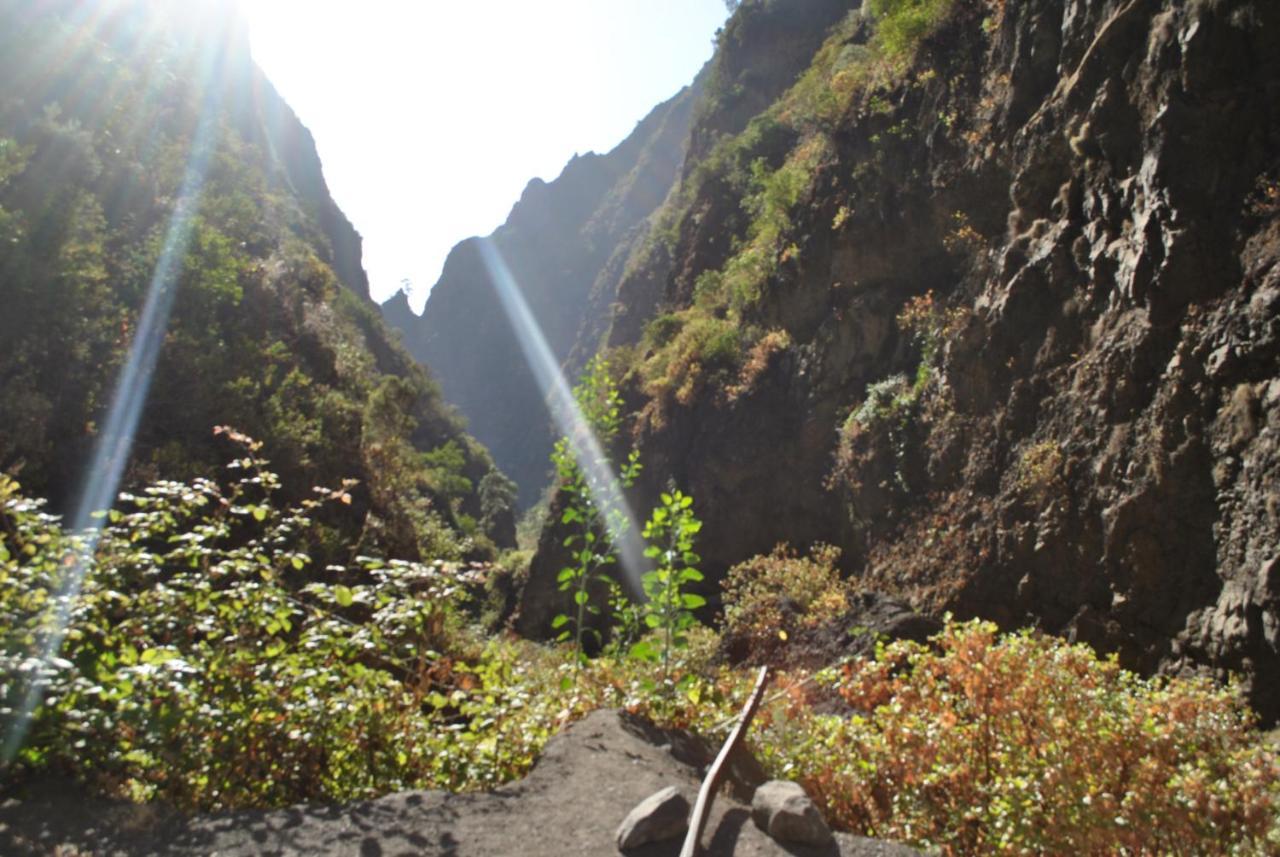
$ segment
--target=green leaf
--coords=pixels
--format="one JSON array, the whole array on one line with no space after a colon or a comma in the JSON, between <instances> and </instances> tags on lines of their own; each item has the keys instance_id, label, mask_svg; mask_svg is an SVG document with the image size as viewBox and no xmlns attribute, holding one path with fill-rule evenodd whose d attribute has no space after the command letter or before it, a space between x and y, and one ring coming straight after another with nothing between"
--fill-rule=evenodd
<instances>
[{"instance_id":1,"label":"green leaf","mask_svg":"<svg viewBox=\"0 0 1280 857\"><path fill-rule=\"evenodd\" d=\"M704 597L690 593L681 595L681 603L683 608L691 610L705 606L707 601Z\"/></svg>"},{"instance_id":2,"label":"green leaf","mask_svg":"<svg viewBox=\"0 0 1280 857\"><path fill-rule=\"evenodd\" d=\"M632 645L628 652L629 657L633 659L649 662L656 661L659 654L656 648L650 641L642 640Z\"/></svg>"},{"instance_id":3,"label":"green leaf","mask_svg":"<svg viewBox=\"0 0 1280 857\"><path fill-rule=\"evenodd\" d=\"M159 664L176 658L177 654L172 649L162 648L153 648L142 651L138 661L143 664Z\"/></svg>"},{"instance_id":4,"label":"green leaf","mask_svg":"<svg viewBox=\"0 0 1280 857\"><path fill-rule=\"evenodd\" d=\"M333 587L333 592L336 602L342 607L348 607L353 603L354 597L352 590L347 586L339 584Z\"/></svg>"},{"instance_id":5,"label":"green leaf","mask_svg":"<svg viewBox=\"0 0 1280 857\"><path fill-rule=\"evenodd\" d=\"M574 602L579 606L585 605L588 600L588 593L582 590L579 590L574 592Z\"/></svg>"},{"instance_id":6,"label":"green leaf","mask_svg":"<svg viewBox=\"0 0 1280 857\"><path fill-rule=\"evenodd\" d=\"M569 616L562 614L558 614L552 621L551 626L553 630L561 628L569 622Z\"/></svg>"},{"instance_id":7,"label":"green leaf","mask_svg":"<svg viewBox=\"0 0 1280 857\"><path fill-rule=\"evenodd\" d=\"M251 513L255 520L261 522L267 517L268 509L262 506L253 506L251 509Z\"/></svg>"},{"instance_id":8,"label":"green leaf","mask_svg":"<svg viewBox=\"0 0 1280 857\"><path fill-rule=\"evenodd\" d=\"M562 584L572 580L575 575L575 570L571 568L568 567L561 569L557 576L557 582Z\"/></svg>"},{"instance_id":9,"label":"green leaf","mask_svg":"<svg viewBox=\"0 0 1280 857\"><path fill-rule=\"evenodd\" d=\"M291 565L296 570L302 570L305 566L306 563L304 558L296 555L291 558Z\"/></svg>"}]
</instances>

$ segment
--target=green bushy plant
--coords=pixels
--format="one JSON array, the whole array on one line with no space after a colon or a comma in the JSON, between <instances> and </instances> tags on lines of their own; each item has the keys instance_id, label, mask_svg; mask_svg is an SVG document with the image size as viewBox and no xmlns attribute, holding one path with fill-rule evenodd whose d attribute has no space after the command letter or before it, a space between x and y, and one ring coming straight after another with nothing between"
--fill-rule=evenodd
<instances>
[{"instance_id":1,"label":"green bushy plant","mask_svg":"<svg viewBox=\"0 0 1280 857\"><path fill-rule=\"evenodd\" d=\"M659 635L657 642L643 640L631 648L631 655L662 663L662 686L667 686L671 676L671 664L674 653L688 646L688 631L697 624L693 611L706 605L706 598L686 590L689 586L702 581L703 576L696 566L701 560L694 550L696 536L703 526L693 513L693 498L677 490L661 494L660 503L645 525L643 535L650 544L644 555L656 561L656 567L642 575L642 585L647 602L643 613L645 625Z\"/></svg>"},{"instance_id":2,"label":"green bushy plant","mask_svg":"<svg viewBox=\"0 0 1280 857\"><path fill-rule=\"evenodd\" d=\"M954 0L868 0L867 8L876 21L875 40L890 60L900 66L911 59L924 39L936 31L943 22L954 4Z\"/></svg>"},{"instance_id":3,"label":"green bushy plant","mask_svg":"<svg viewBox=\"0 0 1280 857\"><path fill-rule=\"evenodd\" d=\"M575 443L565 436L556 443L552 455L563 501L560 523L572 528L562 543L571 553L571 562L558 571L557 582L560 590L571 594L570 612L557 615L552 624L562 641L573 640L575 664L584 661L584 639L589 636L602 643L600 632L588 623L600 615L601 607L591 600L592 587L603 587L613 593L610 600L620 605L621 599L617 582L607 574L610 567L618 564L617 545L630 525L621 491L632 484L642 470L637 451L633 449L613 480L606 479L614 467L607 450L621 428L621 397L606 360L597 356L589 362L573 393L584 424L580 429L592 435ZM580 456L591 456L596 460L580 461Z\"/></svg>"},{"instance_id":4,"label":"green bushy plant","mask_svg":"<svg viewBox=\"0 0 1280 857\"><path fill-rule=\"evenodd\" d=\"M731 568L722 584L724 592L724 634L727 639L738 642L757 659L764 659L799 631L820 626L836 619L848 609L847 585L841 579L836 567L840 554L839 548L821 544L815 545L808 556L799 557L789 545L777 545L771 554L754 557Z\"/></svg>"},{"instance_id":5,"label":"green bushy plant","mask_svg":"<svg viewBox=\"0 0 1280 857\"><path fill-rule=\"evenodd\" d=\"M204 478L188 483L162 481L122 498L103 526L92 558L83 556L88 544L22 496L13 480L0 481L0 638L0 686L7 736L30 726L14 764L19 770L68 769L98 785L139 799L155 795L186 806L271 805L315 797L348 798L371 795L424 777L424 758L413 758L414 746L432 740L430 722L419 717L434 665L446 646L460 588L454 567L355 556L346 564L312 570L308 544L323 506L350 504L350 483L285 509L274 502L281 484L259 456L260 445L232 432L224 432L243 447L225 486ZM62 648L47 663L34 655L56 639L58 617L69 617ZM33 684L43 688L43 700L25 724L22 703Z\"/></svg>"}]
</instances>

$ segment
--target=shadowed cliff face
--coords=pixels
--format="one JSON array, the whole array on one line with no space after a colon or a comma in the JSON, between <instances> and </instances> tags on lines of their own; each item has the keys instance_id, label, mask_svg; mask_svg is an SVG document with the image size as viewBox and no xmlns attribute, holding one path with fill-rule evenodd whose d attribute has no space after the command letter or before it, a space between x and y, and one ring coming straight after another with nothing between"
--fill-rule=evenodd
<instances>
[{"instance_id":1,"label":"shadowed cliff face","mask_svg":"<svg viewBox=\"0 0 1280 857\"><path fill-rule=\"evenodd\" d=\"M555 181L532 180L504 223L491 237L514 276L556 360L567 361L570 374L577 364L570 352L590 356L605 326L626 250L646 232L646 218L663 202L679 171L697 84L654 109L625 141L606 155L589 154L572 159ZM404 343L418 359L431 366L449 399L467 419L471 431L491 449L499 466L519 484L521 505L534 503L547 484L553 432L543 394L526 364L516 337L503 312L472 239L452 250L421 318L413 315L403 294L383 305L384 319L404 333Z\"/></svg>"},{"instance_id":2,"label":"shadowed cliff face","mask_svg":"<svg viewBox=\"0 0 1280 857\"><path fill-rule=\"evenodd\" d=\"M1243 673L1254 705L1270 720L1280 714L1280 446L1280 39L1280 8L1273 3L1031 0L1021 3L958 2L898 73L855 92L817 134L777 112L741 147L772 170L795 161L807 141L818 151L791 206L770 269L748 300L717 306L705 295L752 239L752 200L711 143L697 145L666 213L670 238L637 251L622 282L609 342L634 362L625 390L645 468L632 505L644 510L670 478L695 497L705 569L713 582L733 564L782 542L828 541L842 547L846 572L921 608L990 617L1010 626L1032 624L1094 644L1142 671ZM667 340L651 319L686 330L700 301L709 308L700 324L735 324L743 353L714 366L706 351L666 388L646 374ZM540 630L557 562L554 533L546 533L532 573L523 630ZM833 30L833 55L857 57L873 24L847 17ZM734 43L737 69L769 66L748 38ZM692 137L723 140L734 128L704 114Z\"/></svg>"},{"instance_id":3,"label":"shadowed cliff face","mask_svg":"<svg viewBox=\"0 0 1280 857\"><path fill-rule=\"evenodd\" d=\"M491 459L462 429L424 369L397 345L368 298L359 237L329 195L311 134L251 61L247 32L232 5L214 0L177 4L156 0L43 0L39 3L0 0L0 229L0 402L0 469L60 512L73 507L105 437L129 450L123 484L210 474L227 456L210 429L225 424L256 437L295 501L312 495L312 486L359 481L331 523L336 531L362 540L366 533L400 556L435 555L437 548L478 554L514 541L514 523ZM107 425L129 425L128 405L138 423L117 435Z\"/></svg>"}]
</instances>

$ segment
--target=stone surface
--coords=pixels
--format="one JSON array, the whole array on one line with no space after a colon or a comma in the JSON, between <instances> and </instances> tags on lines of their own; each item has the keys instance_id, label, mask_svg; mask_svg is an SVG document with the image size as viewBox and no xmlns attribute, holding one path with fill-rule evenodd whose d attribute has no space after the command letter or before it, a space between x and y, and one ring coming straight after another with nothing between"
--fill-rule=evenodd
<instances>
[{"instance_id":1,"label":"stone surface","mask_svg":"<svg viewBox=\"0 0 1280 857\"><path fill-rule=\"evenodd\" d=\"M629 850L654 842L659 842L684 835L688 828L690 805L688 800L675 786L670 786L655 793L639 803L627 816L619 826L616 837L618 849Z\"/></svg>"},{"instance_id":2,"label":"stone surface","mask_svg":"<svg viewBox=\"0 0 1280 857\"><path fill-rule=\"evenodd\" d=\"M758 788L752 801L752 816L756 825L777 841L817 846L822 846L832 841L833 835L818 809L799 784L789 781L771 780Z\"/></svg>"},{"instance_id":3,"label":"stone surface","mask_svg":"<svg viewBox=\"0 0 1280 857\"><path fill-rule=\"evenodd\" d=\"M364 802L339 806L298 806L285 809L188 816L158 807L86 799L65 783L52 783L25 796L0 803L0 855L22 857L60 853L128 857L144 855L247 857L251 855L422 855L426 857L490 857L519 854L528 857L594 857L616 853L617 820L645 797L670 784L692 795L700 785L701 749L686 734L658 729L648 722L618 711L596 711L551 740L529 776L486 793L403 792ZM749 807L723 794L715 800L703 839L704 857L919 857L919 852L904 846L837 833L827 846L780 845L750 823ZM677 839L643 845L627 852L627 857L677 857L682 842Z\"/></svg>"},{"instance_id":4,"label":"stone surface","mask_svg":"<svg viewBox=\"0 0 1280 857\"><path fill-rule=\"evenodd\" d=\"M982 616L1012 629L1029 625L1088 643L1142 673L1241 675L1252 706L1270 723L1280 716L1280 595L1272 562L1280 553L1280 109L1280 2L1022 0L989 17L963 4L882 99L884 113L851 108L835 123L831 151L790 216L796 258L780 265L747 317L760 329L785 332L790 343L760 364L748 390L694 375L684 395L634 382L622 390L645 469L631 492L632 508L649 509L671 477L696 499L705 595L714 600L730 567L785 541L800 551L819 541L842 548L841 570L864 590L877 590L929 615ZM724 269L751 220L732 181L707 181L691 192L671 237L628 263L610 345L644 349L645 306L667 313L687 307L703 273ZM931 387L904 420L848 421L876 382L917 373L922 353L895 321L905 305L928 293L957 318L938 346ZM553 592L560 540L550 532L540 545L526 602ZM733 48L738 67L766 64L771 39L744 27ZM754 153L782 164L789 141ZM889 128L910 129L887 144Z\"/></svg>"}]
</instances>

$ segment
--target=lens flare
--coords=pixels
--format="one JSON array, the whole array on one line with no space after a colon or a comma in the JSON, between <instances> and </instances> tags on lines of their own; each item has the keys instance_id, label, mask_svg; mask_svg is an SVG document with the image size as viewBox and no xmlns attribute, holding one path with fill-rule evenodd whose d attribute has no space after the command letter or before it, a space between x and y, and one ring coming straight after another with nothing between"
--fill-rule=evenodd
<instances>
[{"instance_id":1,"label":"lens flare","mask_svg":"<svg viewBox=\"0 0 1280 857\"><path fill-rule=\"evenodd\" d=\"M624 575L624 583L632 597L638 597L642 590L641 577L647 568L643 544L634 514L624 497L616 475L608 465L598 439L578 406L570 387L516 281L495 243L489 238L477 239L480 255L500 304L515 335L524 357L547 403L559 433L568 439L573 456L585 476L596 507L602 509L609 505L609 498L619 498L626 522L623 532L616 537L616 546Z\"/></svg>"},{"instance_id":2,"label":"lens flare","mask_svg":"<svg viewBox=\"0 0 1280 857\"><path fill-rule=\"evenodd\" d=\"M83 534L82 546L55 601L55 614L37 656L28 661L28 684L21 703L8 722L0 755L0 762L7 765L20 750L34 714L43 699L48 679L65 639L69 619L100 538L100 521L94 514L113 505L128 460L167 328L210 159L216 146L225 66L225 52L215 50L206 55L203 76L205 93L181 185L126 360L121 369L104 426L91 458L71 522L71 530Z\"/></svg>"}]
</instances>

